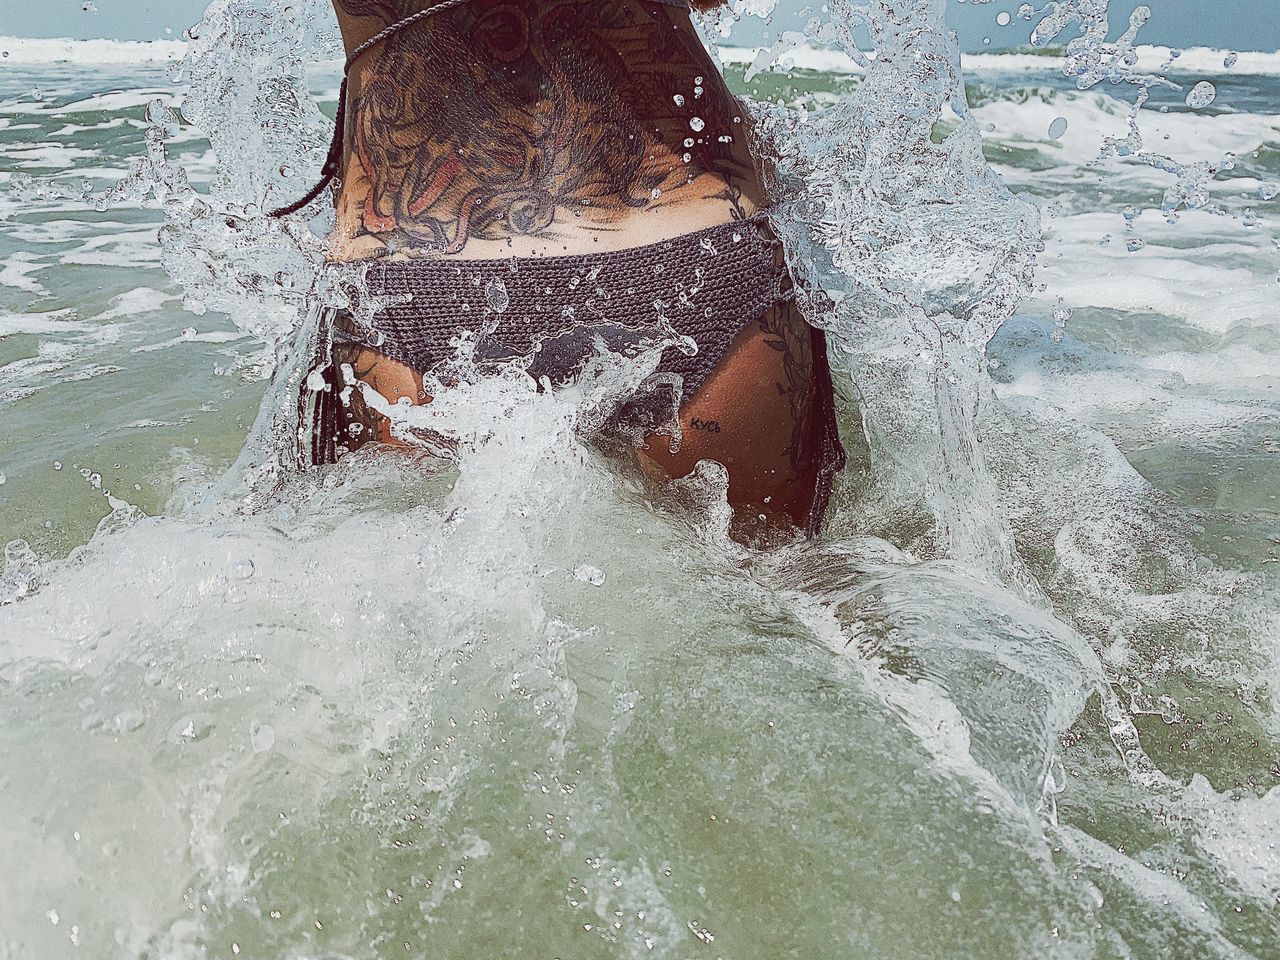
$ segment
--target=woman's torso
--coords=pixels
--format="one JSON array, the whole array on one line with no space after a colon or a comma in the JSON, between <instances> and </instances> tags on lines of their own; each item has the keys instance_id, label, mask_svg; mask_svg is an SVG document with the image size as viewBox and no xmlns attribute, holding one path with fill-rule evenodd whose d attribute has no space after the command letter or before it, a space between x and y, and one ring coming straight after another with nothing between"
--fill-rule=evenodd
<instances>
[{"instance_id":1,"label":"woman's torso","mask_svg":"<svg viewBox=\"0 0 1280 960\"><path fill-rule=\"evenodd\" d=\"M337 261L389 256L442 255L472 258L551 255L633 247L747 215L765 203L747 143L749 123L709 58L683 8L654 0L470 0L397 32L362 55L351 69L345 163L330 257ZM385 27L429 5L424 0L334 0L349 51Z\"/></svg>"}]
</instances>

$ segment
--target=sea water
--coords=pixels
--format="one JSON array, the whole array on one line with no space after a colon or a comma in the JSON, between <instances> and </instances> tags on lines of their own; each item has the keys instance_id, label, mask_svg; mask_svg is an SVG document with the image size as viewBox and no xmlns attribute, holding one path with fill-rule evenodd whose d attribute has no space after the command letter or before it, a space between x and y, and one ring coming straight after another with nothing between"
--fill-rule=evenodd
<instances>
[{"instance_id":1,"label":"sea water","mask_svg":"<svg viewBox=\"0 0 1280 960\"><path fill-rule=\"evenodd\" d=\"M606 414L653 360L600 357L578 385L541 393L516 367L497 379L460 375L453 391L404 429L432 438L409 455L367 448L333 468L298 474L295 392L304 387L319 304L342 290L316 283L325 220L282 233L260 211L270 196L295 195L322 155L338 79L313 9L264 1L216 3L189 43L141 47L0 41L0 957L1280 957L1279 412L1274 201L1280 185L1280 62L1256 54L1070 49L965 59L941 29L942 4L838 4L764 55L721 48L735 88L751 95L796 271L828 296L807 305L830 333L850 463L823 541L730 526L721 469L655 486L604 454Z\"/></svg>"}]
</instances>

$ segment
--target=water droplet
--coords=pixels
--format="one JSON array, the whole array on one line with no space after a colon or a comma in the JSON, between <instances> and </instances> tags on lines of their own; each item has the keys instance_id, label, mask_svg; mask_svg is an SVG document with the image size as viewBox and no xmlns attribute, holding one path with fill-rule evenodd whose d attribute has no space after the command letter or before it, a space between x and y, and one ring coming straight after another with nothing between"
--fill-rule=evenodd
<instances>
[{"instance_id":1,"label":"water droplet","mask_svg":"<svg viewBox=\"0 0 1280 960\"><path fill-rule=\"evenodd\" d=\"M504 281L499 278L492 278L485 285L485 296L486 302L492 311L499 314L503 313L509 308L510 298Z\"/></svg>"},{"instance_id":2,"label":"water droplet","mask_svg":"<svg viewBox=\"0 0 1280 960\"><path fill-rule=\"evenodd\" d=\"M262 753L270 751L275 743L275 733L272 726L265 724L261 724L257 721L252 721L249 728L250 742L255 753Z\"/></svg>"},{"instance_id":3,"label":"water droplet","mask_svg":"<svg viewBox=\"0 0 1280 960\"><path fill-rule=\"evenodd\" d=\"M1049 137L1053 140L1060 140L1064 135L1068 128L1068 120L1064 117L1059 116L1052 121L1048 131Z\"/></svg>"},{"instance_id":4,"label":"water droplet","mask_svg":"<svg viewBox=\"0 0 1280 960\"><path fill-rule=\"evenodd\" d=\"M189 326L182 330L181 335L182 339L187 340L193 340L197 334L196 328Z\"/></svg>"},{"instance_id":5,"label":"water droplet","mask_svg":"<svg viewBox=\"0 0 1280 960\"><path fill-rule=\"evenodd\" d=\"M701 132L705 127L705 121L701 118L696 116L690 119L689 124L691 128L694 132Z\"/></svg>"},{"instance_id":6,"label":"water droplet","mask_svg":"<svg viewBox=\"0 0 1280 960\"><path fill-rule=\"evenodd\" d=\"M63 469L63 465L61 461L54 461L53 466L56 471L59 471Z\"/></svg>"},{"instance_id":7,"label":"water droplet","mask_svg":"<svg viewBox=\"0 0 1280 960\"><path fill-rule=\"evenodd\" d=\"M1012 15L1006 11L1002 11L997 15L996 20L997 24L1001 26L1008 26L1012 21Z\"/></svg>"},{"instance_id":8,"label":"water droplet","mask_svg":"<svg viewBox=\"0 0 1280 960\"><path fill-rule=\"evenodd\" d=\"M1216 88L1210 81L1202 81L1195 85L1187 96L1186 101L1187 105L1193 109L1199 109L1209 105L1216 99Z\"/></svg>"},{"instance_id":9,"label":"water droplet","mask_svg":"<svg viewBox=\"0 0 1280 960\"><path fill-rule=\"evenodd\" d=\"M586 564L581 564L573 569L573 576L581 582L587 583L596 586L600 586L604 584L606 577L604 571L594 566Z\"/></svg>"},{"instance_id":10,"label":"water droplet","mask_svg":"<svg viewBox=\"0 0 1280 960\"><path fill-rule=\"evenodd\" d=\"M1126 248L1130 253L1135 253L1141 250L1146 246L1145 241L1138 238L1132 238L1126 244Z\"/></svg>"},{"instance_id":11,"label":"water droplet","mask_svg":"<svg viewBox=\"0 0 1280 960\"><path fill-rule=\"evenodd\" d=\"M7 481L6 475L0 470L0 485L4 485Z\"/></svg>"},{"instance_id":12,"label":"water droplet","mask_svg":"<svg viewBox=\"0 0 1280 960\"><path fill-rule=\"evenodd\" d=\"M1233 50L1227 53L1224 59L1224 67L1229 69L1235 66L1238 62L1239 58L1239 54Z\"/></svg>"},{"instance_id":13,"label":"water droplet","mask_svg":"<svg viewBox=\"0 0 1280 960\"><path fill-rule=\"evenodd\" d=\"M138 709L129 709L122 712L115 717L114 722L115 729L121 733L131 733L141 728L146 723L146 716Z\"/></svg>"},{"instance_id":14,"label":"water droplet","mask_svg":"<svg viewBox=\"0 0 1280 960\"><path fill-rule=\"evenodd\" d=\"M175 743L185 743L196 742L206 739L213 731L214 725L211 719L206 715L197 715L178 721L170 731L168 741Z\"/></svg>"},{"instance_id":15,"label":"water droplet","mask_svg":"<svg viewBox=\"0 0 1280 960\"><path fill-rule=\"evenodd\" d=\"M685 99L683 95L679 94L675 94L672 99L674 103L677 107L681 107L685 105Z\"/></svg>"},{"instance_id":16,"label":"water droplet","mask_svg":"<svg viewBox=\"0 0 1280 960\"><path fill-rule=\"evenodd\" d=\"M229 562L227 574L228 578L234 580L249 580L254 574L256 569L252 558L241 558Z\"/></svg>"}]
</instances>

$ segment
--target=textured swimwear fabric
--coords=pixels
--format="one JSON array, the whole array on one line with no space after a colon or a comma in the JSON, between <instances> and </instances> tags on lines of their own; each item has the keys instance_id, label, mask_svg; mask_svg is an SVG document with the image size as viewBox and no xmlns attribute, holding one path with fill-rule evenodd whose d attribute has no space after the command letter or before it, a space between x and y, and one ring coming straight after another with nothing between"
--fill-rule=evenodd
<instances>
[{"instance_id":1,"label":"textured swimwear fabric","mask_svg":"<svg viewBox=\"0 0 1280 960\"><path fill-rule=\"evenodd\" d=\"M550 257L459 260L436 257L372 263L364 276L364 290L382 306L369 326L360 325L351 313L340 310L327 318L317 367L326 381L313 413L311 461L319 465L337 461L340 414L331 360L332 343L360 343L423 374L456 354L458 337L478 335L474 357L482 368L518 358L529 358L528 374L563 384L595 353L598 340L616 352L670 338L671 331L694 340L697 350L691 355L673 346L665 349L658 371L682 376L684 397L692 397L718 366L738 333L793 296L791 279L764 214L648 245L601 253ZM839 439L824 332L811 327L815 413L809 444L818 460L818 482L807 528L812 536L820 531L836 473L845 467L845 454Z\"/></svg>"},{"instance_id":2,"label":"textured swimwear fabric","mask_svg":"<svg viewBox=\"0 0 1280 960\"><path fill-rule=\"evenodd\" d=\"M600 334L608 345L662 337L664 324L698 343L694 357L676 353L663 368L683 376L686 396L700 388L743 326L788 296L789 285L762 217L725 224L650 245L594 254L543 257L461 260L426 257L415 260L374 262L365 275L366 289L384 305L368 328L360 329L349 313L339 317L334 338L366 346L423 373L455 352L449 341L463 333L497 325L481 342L480 359L497 361L538 353L531 372L560 382L572 376L591 351L592 336Z\"/></svg>"}]
</instances>

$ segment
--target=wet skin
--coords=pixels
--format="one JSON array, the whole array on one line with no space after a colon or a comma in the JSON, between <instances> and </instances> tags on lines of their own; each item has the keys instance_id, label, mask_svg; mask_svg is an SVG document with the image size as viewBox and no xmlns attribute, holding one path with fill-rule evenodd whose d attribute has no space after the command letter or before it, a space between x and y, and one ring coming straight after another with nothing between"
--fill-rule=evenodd
<instances>
[{"instance_id":1,"label":"wet skin","mask_svg":"<svg viewBox=\"0 0 1280 960\"><path fill-rule=\"evenodd\" d=\"M749 216L767 202L747 144L748 122L742 107L728 91L683 9L641 0L472 0L393 35L363 55L351 70L345 163L329 257L336 261L424 256L454 258L533 257L634 247ZM655 437L636 455L650 474L682 477L701 459L715 459L729 468L729 502L753 513L784 514L802 525L812 496L815 468L808 441L812 406L810 330L793 305L783 303L761 318L743 317L745 327L704 385L681 405L682 445L674 454L664 438ZM426 402L421 373L365 347L336 347L334 359L389 401ZM422 9L423 0L334 0L349 52L386 26ZM350 447L371 439L393 442L387 421L363 403L359 389L353 392L344 444Z\"/></svg>"}]
</instances>

